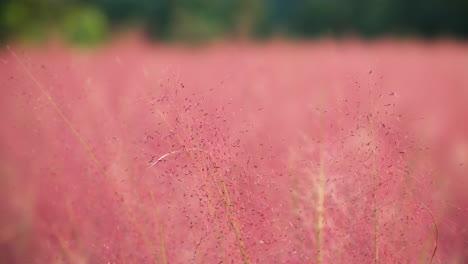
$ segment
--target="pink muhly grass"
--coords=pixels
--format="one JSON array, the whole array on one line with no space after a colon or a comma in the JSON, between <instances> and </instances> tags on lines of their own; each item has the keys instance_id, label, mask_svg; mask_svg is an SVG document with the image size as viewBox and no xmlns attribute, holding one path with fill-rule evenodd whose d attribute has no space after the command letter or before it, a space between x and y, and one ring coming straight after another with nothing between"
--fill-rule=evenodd
<instances>
[{"instance_id":1,"label":"pink muhly grass","mask_svg":"<svg viewBox=\"0 0 468 264\"><path fill-rule=\"evenodd\" d=\"M0 138L0 168L1 176L0 258L9 263L379 263L463 263L467 258L464 248L467 232L466 164L468 157L466 114L466 46L452 43L431 44L387 42L368 44L351 42L344 44L323 42L297 45L278 43L237 47L223 45L193 50L165 47L152 48L136 43L117 43L93 53L77 53L58 47L48 48L41 52L12 49L2 52L0 109L5 113ZM441 67L441 62L451 66L451 71Z\"/></svg>"}]
</instances>

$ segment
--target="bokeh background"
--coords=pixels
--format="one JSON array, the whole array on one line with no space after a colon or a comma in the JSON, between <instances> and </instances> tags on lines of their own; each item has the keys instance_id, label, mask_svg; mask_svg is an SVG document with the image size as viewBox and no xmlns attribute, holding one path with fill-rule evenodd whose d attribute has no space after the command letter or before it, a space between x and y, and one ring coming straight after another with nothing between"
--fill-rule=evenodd
<instances>
[{"instance_id":1,"label":"bokeh background","mask_svg":"<svg viewBox=\"0 0 468 264\"><path fill-rule=\"evenodd\" d=\"M464 264L468 263L468 42L468 0L39 0L0 0L0 264L235 263Z\"/></svg>"},{"instance_id":2,"label":"bokeh background","mask_svg":"<svg viewBox=\"0 0 468 264\"><path fill-rule=\"evenodd\" d=\"M72 43L89 45L99 43L107 39L110 33L126 31L137 28L152 40L201 42L221 39L244 38L265 39L276 37L305 38L324 37L345 37L356 36L368 38L386 37L390 36L435 38L442 37L468 38L468 0L418 0L414 1L398 0L219 0L71 0L64 1L53 0L5 0L0 2L0 40L12 39L40 43L56 35Z\"/></svg>"}]
</instances>

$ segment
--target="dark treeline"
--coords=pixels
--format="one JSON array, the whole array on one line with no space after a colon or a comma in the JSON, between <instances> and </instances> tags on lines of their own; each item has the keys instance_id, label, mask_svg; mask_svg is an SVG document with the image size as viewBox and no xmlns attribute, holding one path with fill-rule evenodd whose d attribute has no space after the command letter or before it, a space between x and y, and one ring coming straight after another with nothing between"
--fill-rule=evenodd
<instances>
[{"instance_id":1,"label":"dark treeline","mask_svg":"<svg viewBox=\"0 0 468 264\"><path fill-rule=\"evenodd\" d=\"M463 38L468 37L468 0L284 0L61 0L2 0L0 4L0 39L4 40L13 37L34 40L40 40L53 31L71 41L80 42L100 42L110 32L136 26L142 28L149 38L165 40L187 40L191 41L211 39L219 37L242 37L265 38L278 35L297 38L305 38L321 36L337 36L358 35L363 37L396 36L409 36L430 37L449 36Z\"/></svg>"}]
</instances>

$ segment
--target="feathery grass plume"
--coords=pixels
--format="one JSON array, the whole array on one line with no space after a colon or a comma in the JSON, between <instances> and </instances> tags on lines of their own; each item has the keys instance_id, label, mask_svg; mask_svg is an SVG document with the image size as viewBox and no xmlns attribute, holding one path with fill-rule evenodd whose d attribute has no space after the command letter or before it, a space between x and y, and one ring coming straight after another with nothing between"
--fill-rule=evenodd
<instances>
[{"instance_id":1,"label":"feathery grass plume","mask_svg":"<svg viewBox=\"0 0 468 264\"><path fill-rule=\"evenodd\" d=\"M0 51L0 111L3 115L0 141L0 259L8 263L301 263L465 263L466 211L466 168L468 154L466 89L467 45L445 41L429 44L414 42L399 43L392 40L371 43L327 41L299 44L281 42L237 47L225 44L202 48L151 46L139 40L123 40L89 53L74 51L58 44L38 50L14 47ZM327 94L326 105L319 102L324 90ZM369 67L374 71L369 79Z\"/></svg>"}]
</instances>

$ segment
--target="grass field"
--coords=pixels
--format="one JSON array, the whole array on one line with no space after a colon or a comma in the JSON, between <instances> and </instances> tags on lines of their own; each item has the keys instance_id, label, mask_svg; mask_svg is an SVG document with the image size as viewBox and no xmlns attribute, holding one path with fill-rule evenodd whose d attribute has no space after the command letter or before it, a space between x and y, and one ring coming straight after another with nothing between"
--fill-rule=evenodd
<instances>
[{"instance_id":1,"label":"grass field","mask_svg":"<svg viewBox=\"0 0 468 264\"><path fill-rule=\"evenodd\" d=\"M2 124L0 134L0 256L2 263L360 263L429 263L462 264L468 262L468 177L468 45L449 41L429 43L390 40L367 43L356 41L322 41L306 43L220 44L202 47L151 46L135 40L121 40L93 51L74 50L57 44L37 49L11 45L0 52L0 104Z\"/></svg>"}]
</instances>

